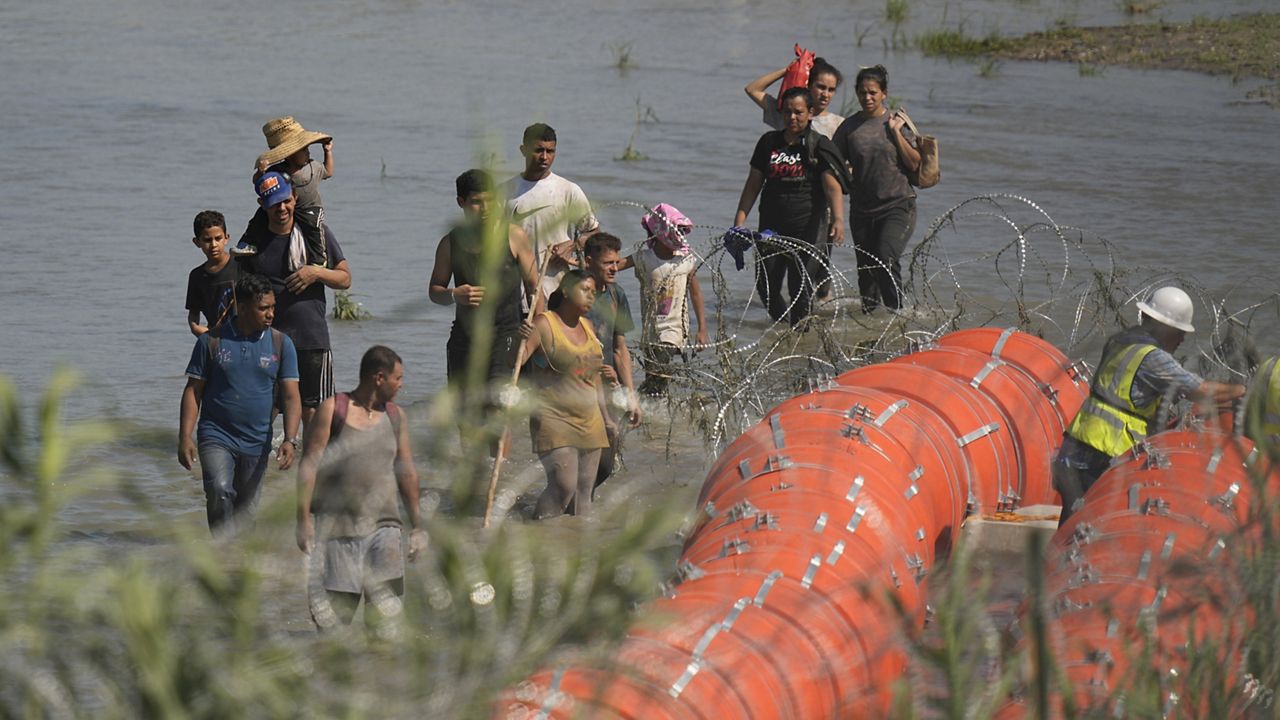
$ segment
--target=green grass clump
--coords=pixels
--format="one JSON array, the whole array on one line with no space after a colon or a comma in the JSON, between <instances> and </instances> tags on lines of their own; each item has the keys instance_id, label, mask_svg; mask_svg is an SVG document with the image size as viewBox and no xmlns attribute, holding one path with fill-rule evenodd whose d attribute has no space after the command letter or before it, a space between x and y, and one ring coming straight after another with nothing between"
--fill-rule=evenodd
<instances>
[{"instance_id":1,"label":"green grass clump","mask_svg":"<svg viewBox=\"0 0 1280 720\"><path fill-rule=\"evenodd\" d=\"M916 44L925 56L962 57L975 57L1000 51L1005 45L1006 41L997 35L993 34L985 38L979 38L969 35L960 29L942 29L925 32L917 38Z\"/></svg>"},{"instance_id":2,"label":"green grass clump","mask_svg":"<svg viewBox=\"0 0 1280 720\"><path fill-rule=\"evenodd\" d=\"M333 318L337 320L350 321L370 319L372 315L359 302L355 301L349 290L336 290L334 296Z\"/></svg>"}]
</instances>

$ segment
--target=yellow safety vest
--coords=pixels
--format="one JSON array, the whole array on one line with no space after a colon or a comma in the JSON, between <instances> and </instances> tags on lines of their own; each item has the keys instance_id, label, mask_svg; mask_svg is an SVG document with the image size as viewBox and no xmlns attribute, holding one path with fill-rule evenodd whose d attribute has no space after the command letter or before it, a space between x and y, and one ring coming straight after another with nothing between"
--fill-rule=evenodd
<instances>
[{"instance_id":1,"label":"yellow safety vest","mask_svg":"<svg viewBox=\"0 0 1280 720\"><path fill-rule=\"evenodd\" d=\"M1154 401L1143 407L1136 406L1131 399L1131 390L1139 367L1146 356L1158 348L1150 344L1131 344L1121 346L1104 358L1091 386L1091 392L1068 428L1068 435L1112 457L1125 453L1147 436L1149 421L1154 418L1159 403Z\"/></svg>"},{"instance_id":2,"label":"yellow safety vest","mask_svg":"<svg viewBox=\"0 0 1280 720\"><path fill-rule=\"evenodd\" d=\"M1245 434L1257 443L1280 441L1280 371L1280 364L1277 357L1272 357L1260 366L1250 387L1246 402L1245 423Z\"/></svg>"}]
</instances>

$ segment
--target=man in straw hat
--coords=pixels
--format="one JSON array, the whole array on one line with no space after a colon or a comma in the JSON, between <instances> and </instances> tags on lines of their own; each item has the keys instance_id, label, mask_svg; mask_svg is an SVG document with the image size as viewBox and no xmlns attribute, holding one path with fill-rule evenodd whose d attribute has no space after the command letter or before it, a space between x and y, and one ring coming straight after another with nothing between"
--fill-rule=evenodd
<instances>
[{"instance_id":1,"label":"man in straw hat","mask_svg":"<svg viewBox=\"0 0 1280 720\"><path fill-rule=\"evenodd\" d=\"M319 191L319 182L334 175L333 137L322 133L305 130L292 116L269 120L262 129L270 150L258 156L254 176L255 183L265 172L272 171L286 175L297 196L296 217L302 227L306 247L308 264L325 266L327 258L323 230L325 214ZM251 242L251 230L266 225L266 214L260 211L250 220L250 225L232 254L239 256L255 254L256 248ZM323 164L311 158L309 145L320 142L323 149Z\"/></svg>"},{"instance_id":2,"label":"man in straw hat","mask_svg":"<svg viewBox=\"0 0 1280 720\"><path fill-rule=\"evenodd\" d=\"M245 270L266 276L274 289L278 304L274 326L291 338L297 348L303 423L306 428L321 402L334 394L332 362L326 316L326 288L347 289L352 283L348 264L336 239L327 225L322 228L328 262L322 266L305 263L302 232L295 212L297 197L287 176L271 170L262 175L254 185L266 223L259 228L250 225L251 240L257 251L256 255L240 258Z\"/></svg>"},{"instance_id":3,"label":"man in straw hat","mask_svg":"<svg viewBox=\"0 0 1280 720\"><path fill-rule=\"evenodd\" d=\"M1137 302L1140 324L1123 330L1107 339L1088 397L1066 431L1063 443L1052 466L1054 486L1063 499L1060 525L1066 522L1088 490L1109 466L1112 459L1130 450L1151 432L1150 423L1156 416L1162 397L1183 398L1225 406L1244 395L1245 386L1208 381L1183 368L1171 354L1194 329L1192 325L1193 303L1187 293L1177 287L1164 287L1154 291L1145 301Z\"/></svg>"}]
</instances>

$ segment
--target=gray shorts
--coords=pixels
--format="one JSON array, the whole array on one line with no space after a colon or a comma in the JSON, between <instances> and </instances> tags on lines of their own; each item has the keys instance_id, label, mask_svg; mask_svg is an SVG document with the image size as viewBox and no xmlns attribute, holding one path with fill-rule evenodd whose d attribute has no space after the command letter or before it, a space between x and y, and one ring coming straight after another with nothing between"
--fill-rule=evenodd
<instances>
[{"instance_id":1,"label":"gray shorts","mask_svg":"<svg viewBox=\"0 0 1280 720\"><path fill-rule=\"evenodd\" d=\"M402 578L404 574L404 563L401 545L402 529L397 527L382 527L367 536L326 538L312 553L310 588L337 592L369 595L374 588Z\"/></svg>"}]
</instances>

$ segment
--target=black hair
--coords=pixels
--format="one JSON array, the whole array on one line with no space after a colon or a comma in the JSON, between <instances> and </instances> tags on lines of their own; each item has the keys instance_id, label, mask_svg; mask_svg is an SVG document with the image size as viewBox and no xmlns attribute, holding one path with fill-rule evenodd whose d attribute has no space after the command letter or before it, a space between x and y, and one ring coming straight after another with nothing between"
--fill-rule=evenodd
<instances>
[{"instance_id":1,"label":"black hair","mask_svg":"<svg viewBox=\"0 0 1280 720\"><path fill-rule=\"evenodd\" d=\"M808 108L812 110L815 105L812 94L807 87L795 86L783 92L780 100L783 107L792 99L798 97L802 97L805 101Z\"/></svg>"},{"instance_id":2,"label":"black hair","mask_svg":"<svg viewBox=\"0 0 1280 720\"><path fill-rule=\"evenodd\" d=\"M359 381L371 380L377 373L381 372L389 375L394 369L397 364L402 364L402 360L398 354L386 346L374 345L367 350L362 357L359 369Z\"/></svg>"},{"instance_id":3,"label":"black hair","mask_svg":"<svg viewBox=\"0 0 1280 720\"><path fill-rule=\"evenodd\" d=\"M225 236L226 232L226 224L224 215L218 211L210 210L205 210L198 213L193 220L193 229L195 237L199 237L202 231L209 228L216 227L222 228Z\"/></svg>"},{"instance_id":4,"label":"black hair","mask_svg":"<svg viewBox=\"0 0 1280 720\"><path fill-rule=\"evenodd\" d=\"M887 93L889 88L887 69L882 65L876 65L871 67L862 68L859 72L856 78L856 87L860 87L864 80L870 79L875 81L879 84L881 91Z\"/></svg>"},{"instance_id":5,"label":"black hair","mask_svg":"<svg viewBox=\"0 0 1280 720\"><path fill-rule=\"evenodd\" d=\"M561 278L556 290L552 292L547 301L547 309L552 311L557 310L563 302L566 290L575 286L586 280L593 279L591 275L585 271L577 268L574 268L567 271Z\"/></svg>"},{"instance_id":6,"label":"black hair","mask_svg":"<svg viewBox=\"0 0 1280 720\"><path fill-rule=\"evenodd\" d=\"M241 277L236 281L234 288L234 298L237 306L248 307L254 304L261 296L275 292L270 282L265 276L258 274L249 274Z\"/></svg>"},{"instance_id":7,"label":"black hair","mask_svg":"<svg viewBox=\"0 0 1280 720\"><path fill-rule=\"evenodd\" d=\"M840 71L829 63L823 57L817 57L814 61L809 74L809 85L820 75L829 74L835 76L837 88L843 81L843 77Z\"/></svg>"},{"instance_id":8,"label":"black hair","mask_svg":"<svg viewBox=\"0 0 1280 720\"><path fill-rule=\"evenodd\" d=\"M524 131L522 138L522 145L527 149L531 149L539 141L557 142L556 130L544 123L536 123L527 127Z\"/></svg>"},{"instance_id":9,"label":"black hair","mask_svg":"<svg viewBox=\"0 0 1280 720\"><path fill-rule=\"evenodd\" d=\"M492 175L485 170L472 168L462 173L455 180L456 189L458 198L465 198L476 192L492 192L495 186Z\"/></svg>"},{"instance_id":10,"label":"black hair","mask_svg":"<svg viewBox=\"0 0 1280 720\"><path fill-rule=\"evenodd\" d=\"M611 250L615 252L620 252L622 247L621 240L614 235L604 232L597 232L589 237L586 242L584 248L584 255L587 257L597 257L605 251Z\"/></svg>"}]
</instances>

